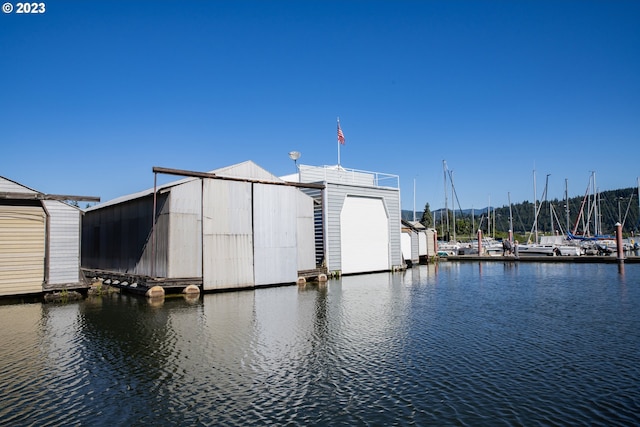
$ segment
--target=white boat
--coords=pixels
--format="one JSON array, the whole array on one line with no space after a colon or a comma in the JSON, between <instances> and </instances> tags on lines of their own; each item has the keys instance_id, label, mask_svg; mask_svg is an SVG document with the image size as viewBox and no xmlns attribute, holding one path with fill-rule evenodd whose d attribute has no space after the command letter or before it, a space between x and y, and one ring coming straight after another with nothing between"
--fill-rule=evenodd
<instances>
[{"instance_id":1,"label":"white boat","mask_svg":"<svg viewBox=\"0 0 640 427\"><path fill-rule=\"evenodd\" d=\"M558 236L540 236L540 244L545 245L554 245L558 249L555 253L555 255L570 256L580 256L584 254L582 247L578 242L574 242L566 239L562 236L556 235Z\"/></svg>"},{"instance_id":2,"label":"white boat","mask_svg":"<svg viewBox=\"0 0 640 427\"><path fill-rule=\"evenodd\" d=\"M487 255L492 256L502 256L505 252L503 248L502 242L497 240L492 239L485 242L483 239L483 250ZM509 255L513 254L513 245L512 247L512 251Z\"/></svg>"},{"instance_id":3,"label":"white boat","mask_svg":"<svg viewBox=\"0 0 640 427\"><path fill-rule=\"evenodd\" d=\"M580 247L569 245L543 244L524 244L518 246L518 256L582 256L582 251Z\"/></svg>"},{"instance_id":4,"label":"white boat","mask_svg":"<svg viewBox=\"0 0 640 427\"><path fill-rule=\"evenodd\" d=\"M560 255L560 252L556 245L550 244L522 244L518 245L517 252L518 256L553 256Z\"/></svg>"},{"instance_id":5,"label":"white boat","mask_svg":"<svg viewBox=\"0 0 640 427\"><path fill-rule=\"evenodd\" d=\"M460 248L460 244L453 242L444 242L438 241L438 246L437 255L440 256L445 256L458 255L458 252Z\"/></svg>"},{"instance_id":6,"label":"white boat","mask_svg":"<svg viewBox=\"0 0 640 427\"><path fill-rule=\"evenodd\" d=\"M541 236L540 243L523 244L518 246L518 255L523 256L531 255L542 256L579 256L583 255L583 248L578 244L568 241L561 236Z\"/></svg>"}]
</instances>

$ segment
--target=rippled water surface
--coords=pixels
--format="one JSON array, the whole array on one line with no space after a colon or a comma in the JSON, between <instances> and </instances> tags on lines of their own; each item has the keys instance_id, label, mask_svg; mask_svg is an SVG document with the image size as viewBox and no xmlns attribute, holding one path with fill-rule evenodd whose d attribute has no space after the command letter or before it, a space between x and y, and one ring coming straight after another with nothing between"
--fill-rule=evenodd
<instances>
[{"instance_id":1,"label":"rippled water surface","mask_svg":"<svg viewBox=\"0 0 640 427\"><path fill-rule=\"evenodd\" d=\"M381 425L638 425L640 421L640 264L628 264L621 273L616 265L582 264L447 263L417 267L406 272L345 277L322 285L292 286L206 295L194 301L172 296L157 304L138 297L117 295L64 304L16 304L0 306L0 423L8 425Z\"/></svg>"}]
</instances>

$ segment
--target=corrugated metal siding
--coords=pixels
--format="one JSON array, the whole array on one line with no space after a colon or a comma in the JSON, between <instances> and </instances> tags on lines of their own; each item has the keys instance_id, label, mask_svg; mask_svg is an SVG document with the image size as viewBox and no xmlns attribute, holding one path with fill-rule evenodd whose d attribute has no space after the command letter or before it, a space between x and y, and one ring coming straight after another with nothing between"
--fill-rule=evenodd
<instances>
[{"instance_id":1,"label":"corrugated metal siding","mask_svg":"<svg viewBox=\"0 0 640 427\"><path fill-rule=\"evenodd\" d=\"M414 230L412 230L411 235L411 260L414 264L418 264L419 262L419 241L418 232Z\"/></svg>"},{"instance_id":2,"label":"corrugated metal siding","mask_svg":"<svg viewBox=\"0 0 640 427\"><path fill-rule=\"evenodd\" d=\"M159 194L156 209L156 223L153 232L148 233L148 239L144 243L142 256L138 261L133 273L144 275L149 275L157 277L168 277L169 249L169 236L171 204L168 194ZM152 248L155 241L155 249ZM155 236L155 239L151 238Z\"/></svg>"},{"instance_id":3,"label":"corrugated metal siding","mask_svg":"<svg viewBox=\"0 0 640 427\"><path fill-rule=\"evenodd\" d=\"M385 188L373 188L341 185L328 183L325 192L325 235L327 267L329 271L342 270L342 263L340 227L340 215L345 198L349 195L371 197L377 197L382 199L388 216L389 226L389 262L391 266L398 266L402 265L400 206L400 195L398 190Z\"/></svg>"},{"instance_id":4,"label":"corrugated metal siding","mask_svg":"<svg viewBox=\"0 0 640 427\"><path fill-rule=\"evenodd\" d=\"M315 242L315 262L317 266L322 266L325 261L324 216L324 208L323 210L324 202L323 198L325 193L319 189L310 189L306 188L301 190L306 194L314 199L313 210L313 219Z\"/></svg>"},{"instance_id":5,"label":"corrugated metal siding","mask_svg":"<svg viewBox=\"0 0 640 427\"><path fill-rule=\"evenodd\" d=\"M298 270L307 270L316 268L314 209L314 202L312 198L300 191L296 189L297 211L297 242Z\"/></svg>"},{"instance_id":6,"label":"corrugated metal siding","mask_svg":"<svg viewBox=\"0 0 640 427\"><path fill-rule=\"evenodd\" d=\"M169 236L168 241L169 247L167 277L171 278L190 277L202 277L202 180L198 179L171 188L170 197L169 228Z\"/></svg>"},{"instance_id":7,"label":"corrugated metal siding","mask_svg":"<svg viewBox=\"0 0 640 427\"><path fill-rule=\"evenodd\" d=\"M283 182L281 179L262 168L252 161L246 161L241 163L218 169L213 171L216 175L232 177L247 179L251 179L264 181Z\"/></svg>"},{"instance_id":8,"label":"corrugated metal siding","mask_svg":"<svg viewBox=\"0 0 640 427\"><path fill-rule=\"evenodd\" d=\"M339 186L328 184L325 190L325 245L325 254L327 267L329 271L340 271L342 268L342 263L340 227L340 215L346 195L350 187Z\"/></svg>"},{"instance_id":9,"label":"corrugated metal siding","mask_svg":"<svg viewBox=\"0 0 640 427\"><path fill-rule=\"evenodd\" d=\"M43 202L49 215L49 231L48 235L49 239L49 273L46 286L69 284L78 284L80 281L80 242L81 212L76 208L59 201L49 200Z\"/></svg>"},{"instance_id":10,"label":"corrugated metal siding","mask_svg":"<svg viewBox=\"0 0 640 427\"><path fill-rule=\"evenodd\" d=\"M297 279L297 250L296 246L297 214L296 210L298 189L291 187L258 184L254 184L253 189L254 255L255 281L256 286L283 283L294 283Z\"/></svg>"},{"instance_id":11,"label":"corrugated metal siding","mask_svg":"<svg viewBox=\"0 0 640 427\"><path fill-rule=\"evenodd\" d=\"M38 206L14 206L0 205L0 295L4 296L31 293L38 293L43 290L45 255L45 214L42 208Z\"/></svg>"},{"instance_id":12,"label":"corrugated metal siding","mask_svg":"<svg viewBox=\"0 0 640 427\"><path fill-rule=\"evenodd\" d=\"M389 270L390 269L388 217L382 199L349 195L346 199L342 209L340 219L341 225L342 273L347 274Z\"/></svg>"},{"instance_id":13,"label":"corrugated metal siding","mask_svg":"<svg viewBox=\"0 0 640 427\"><path fill-rule=\"evenodd\" d=\"M0 177L0 192L17 193L30 193L37 194L37 192L24 186L3 177Z\"/></svg>"},{"instance_id":14,"label":"corrugated metal siding","mask_svg":"<svg viewBox=\"0 0 640 427\"><path fill-rule=\"evenodd\" d=\"M253 265L252 209L251 183L205 179L203 189L203 286L204 290L225 289L254 286Z\"/></svg>"},{"instance_id":15,"label":"corrugated metal siding","mask_svg":"<svg viewBox=\"0 0 640 427\"><path fill-rule=\"evenodd\" d=\"M167 194L160 194L157 203L158 220L156 226L155 266L151 261L152 257L151 236L153 212L153 196L148 196L85 212L82 224L82 266L86 268L102 269L125 273L152 275L152 269L156 268L153 275L157 277L165 277L167 268L168 212L169 206Z\"/></svg>"}]
</instances>

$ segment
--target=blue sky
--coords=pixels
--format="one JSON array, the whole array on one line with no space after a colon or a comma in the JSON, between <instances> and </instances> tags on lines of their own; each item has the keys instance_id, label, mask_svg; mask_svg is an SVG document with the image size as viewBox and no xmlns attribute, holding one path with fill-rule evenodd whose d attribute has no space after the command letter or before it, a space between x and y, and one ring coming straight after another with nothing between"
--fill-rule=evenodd
<instances>
[{"instance_id":1,"label":"blue sky","mask_svg":"<svg viewBox=\"0 0 640 427\"><path fill-rule=\"evenodd\" d=\"M533 200L533 172L535 168L539 198L549 173L549 197L562 199L567 179L570 196L583 196L593 170L600 190L635 186L640 170L640 8L639 1L175 1L47 1L45 14L0 14L0 148L0 175L47 193L100 196L103 201L153 187L152 166L208 171L250 159L278 176L295 172L288 151L301 151L301 165L335 165L337 161L336 118L340 118L346 141L339 154L344 167L399 175L403 209L414 209L421 210L427 202L433 209L444 206L443 159L453 174L457 195L463 208L494 206Z\"/></svg>"}]
</instances>

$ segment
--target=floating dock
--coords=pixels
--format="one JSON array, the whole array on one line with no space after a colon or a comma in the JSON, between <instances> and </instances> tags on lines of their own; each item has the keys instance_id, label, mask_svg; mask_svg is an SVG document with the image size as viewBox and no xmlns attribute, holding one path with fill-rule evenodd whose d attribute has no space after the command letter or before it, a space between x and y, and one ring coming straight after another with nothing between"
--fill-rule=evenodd
<instances>
[{"instance_id":1,"label":"floating dock","mask_svg":"<svg viewBox=\"0 0 640 427\"><path fill-rule=\"evenodd\" d=\"M438 261L466 261L499 262L528 262L561 263L611 263L616 264L620 262L616 256L590 256L592 255L584 256L521 256L517 258L513 255L507 256L489 256L467 255L450 255L446 257L440 257ZM624 264L640 263L640 257L634 256L630 256L623 259Z\"/></svg>"}]
</instances>

